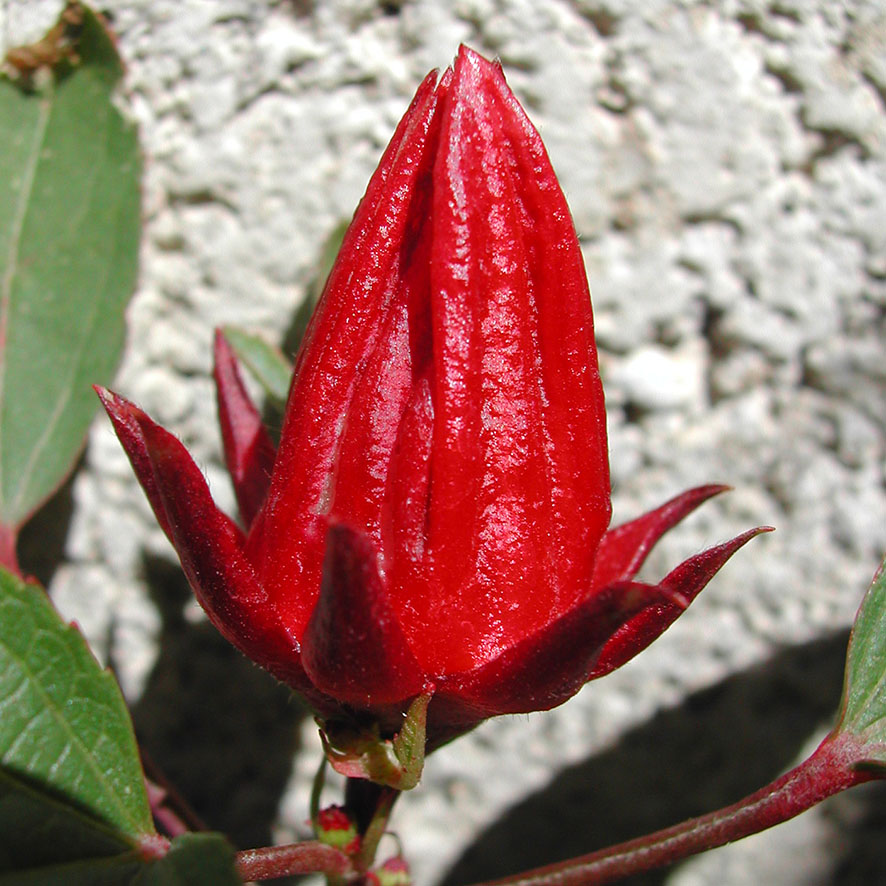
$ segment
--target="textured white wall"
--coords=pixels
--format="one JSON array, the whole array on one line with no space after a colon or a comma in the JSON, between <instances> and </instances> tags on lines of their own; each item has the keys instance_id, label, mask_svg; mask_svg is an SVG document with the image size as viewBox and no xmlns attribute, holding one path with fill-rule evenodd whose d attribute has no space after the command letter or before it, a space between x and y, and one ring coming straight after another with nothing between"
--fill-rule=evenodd
<instances>
[{"instance_id":1,"label":"textured white wall","mask_svg":"<svg viewBox=\"0 0 886 886\"><path fill-rule=\"evenodd\" d=\"M717 480L736 487L663 540L646 572L656 577L699 548L764 522L779 529L744 548L665 637L624 670L588 688L559 711L490 723L429 760L424 783L399 809L395 822L422 883L431 883L503 809L544 786L562 767L603 754L660 711L767 658L785 645L805 643L848 625L886 543L886 337L886 11L879 0L726 0L716 3L669 0L404 0L393 4L360 0L107 0L128 68L126 103L140 123L145 159L145 231L140 285L131 305L129 346L115 386L184 439L208 473L220 503L230 509L233 499L222 469L209 374L211 332L217 324L241 323L280 339L308 283L324 238L355 206L376 161L421 77L432 67L448 64L460 42L501 58L510 83L542 133L572 207L591 281L608 403L616 521L627 519L689 486ZM75 485L66 563L54 576L51 589L64 613L79 620L100 653L113 657L130 700L138 700L154 662L160 618L145 589L144 553L172 557L106 421L98 420ZM845 801L778 832L695 862L669 876L669 884L825 883L838 862L852 806ZM280 815L279 837L303 829L306 784L318 753L306 725L306 742ZM3 33L8 44L34 38L57 4L6 0ZM562 810L577 832L594 793ZM721 738L716 729L696 738L715 755ZM769 713L748 712L750 741ZM655 732L646 730L648 765L656 766ZM685 771L674 783L687 791L695 776ZM708 771L743 765L725 757Z\"/></svg>"}]
</instances>

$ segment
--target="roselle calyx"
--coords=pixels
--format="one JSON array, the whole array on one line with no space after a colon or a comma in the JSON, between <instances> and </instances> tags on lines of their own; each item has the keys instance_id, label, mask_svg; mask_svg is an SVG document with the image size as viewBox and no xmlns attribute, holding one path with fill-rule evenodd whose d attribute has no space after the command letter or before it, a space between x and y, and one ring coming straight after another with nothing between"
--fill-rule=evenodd
<instances>
[{"instance_id":1,"label":"roselle calyx","mask_svg":"<svg viewBox=\"0 0 886 886\"><path fill-rule=\"evenodd\" d=\"M496 65L463 46L452 69L426 77L392 138L351 224L298 354L279 445L276 453L223 336L216 336L216 379L226 459L237 495L242 528L215 507L201 473L179 441L133 405L109 392L100 392L118 435L203 608L228 640L303 695L332 735L354 735L352 748L328 746L332 764L351 753L348 773L374 777L356 765L368 735L393 753L411 703L425 697L421 726L429 750L491 716L549 709L636 654L669 626L730 556L759 530L754 530L684 561L656 586L635 581L636 572L660 536L723 486L692 489L631 523L610 529L610 496L604 403L595 350L591 304L581 252L567 206L541 141Z\"/></svg>"}]
</instances>

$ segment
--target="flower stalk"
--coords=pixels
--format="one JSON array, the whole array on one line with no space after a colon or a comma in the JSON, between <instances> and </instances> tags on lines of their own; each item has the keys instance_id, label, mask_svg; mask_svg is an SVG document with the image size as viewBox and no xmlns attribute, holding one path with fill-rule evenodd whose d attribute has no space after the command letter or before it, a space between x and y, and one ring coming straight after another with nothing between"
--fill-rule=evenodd
<instances>
[{"instance_id":1,"label":"flower stalk","mask_svg":"<svg viewBox=\"0 0 886 886\"><path fill-rule=\"evenodd\" d=\"M859 742L851 736L831 733L811 756L770 784L730 806L683 822L669 828L576 858L474 886L600 886L629 876L672 864L689 856L730 843L788 820L809 809L828 797L876 777L871 771L859 767Z\"/></svg>"},{"instance_id":2,"label":"flower stalk","mask_svg":"<svg viewBox=\"0 0 886 886\"><path fill-rule=\"evenodd\" d=\"M368 824L363 832L360 852L357 857L357 866L360 871L367 871L374 863L380 840L385 834L392 810L400 792L394 788L371 785L371 787L377 789L378 795L374 810ZM357 779L352 781L359 790L364 790L368 784L365 780Z\"/></svg>"}]
</instances>

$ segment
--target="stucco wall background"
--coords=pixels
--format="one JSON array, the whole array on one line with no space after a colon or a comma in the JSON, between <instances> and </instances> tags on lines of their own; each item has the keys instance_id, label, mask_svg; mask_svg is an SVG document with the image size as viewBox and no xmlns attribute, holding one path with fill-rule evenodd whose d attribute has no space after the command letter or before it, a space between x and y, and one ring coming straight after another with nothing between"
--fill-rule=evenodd
<instances>
[{"instance_id":1,"label":"stucco wall background","mask_svg":"<svg viewBox=\"0 0 886 886\"><path fill-rule=\"evenodd\" d=\"M502 61L509 81L540 130L570 203L589 270L608 407L615 521L627 520L689 486L716 481L735 487L663 539L644 574L658 577L690 553L763 522L779 529L742 550L673 628L641 657L554 712L492 722L430 758L422 786L402 802L394 819L420 883L432 883L506 809L529 796L528 816L559 817L560 848L596 849L608 818L640 827L643 793L659 790L661 825L750 792L817 737L815 722L836 707L843 636L886 544L886 342L886 10L879 1L482 0L374 2L367 0L108 0L128 72L124 102L139 123L145 159L145 226L140 283L129 311L129 345L114 386L183 438L207 473L220 505L233 512L233 497L223 471L210 376L211 331L220 324L248 325L279 342L310 282L325 238L353 209L395 124L426 70L449 63L460 41ZM242 693L226 708L227 670L204 672L211 699L157 692L158 641L169 636L155 585L176 580L172 554L106 421L96 420L81 470L64 495L64 564L52 574L51 593L64 614L79 621L99 654L114 664L130 702L172 722L152 752L189 776L179 745L217 738L226 716L240 724L225 749L209 748L220 770L244 748L268 738L240 723L256 713ZM653 881L673 885L847 882L846 855L885 797L872 791L842 798L786 827L703 858ZM274 827L278 840L304 833L307 788L320 749L307 720ZM2 34L7 46L36 38L58 11L57 3L5 1ZM203 627L193 604L180 621L178 670L162 679L187 682L205 646L187 643ZM513 855L531 859L532 828L509 818ZM769 753L773 770L750 784L740 778ZM265 810L240 784L226 798ZM573 781L588 788L580 795L555 779L567 767ZM708 798L703 789L727 772L737 776ZM493 858L504 851L492 836L477 851Z\"/></svg>"}]
</instances>

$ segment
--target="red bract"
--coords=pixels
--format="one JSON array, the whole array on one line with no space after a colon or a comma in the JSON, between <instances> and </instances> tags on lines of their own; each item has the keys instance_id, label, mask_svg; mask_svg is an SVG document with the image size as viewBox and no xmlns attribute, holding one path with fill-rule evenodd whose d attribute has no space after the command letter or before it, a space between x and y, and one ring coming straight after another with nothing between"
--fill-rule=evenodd
<instances>
[{"instance_id":1,"label":"red bract","mask_svg":"<svg viewBox=\"0 0 886 886\"><path fill-rule=\"evenodd\" d=\"M298 356L277 455L222 337L216 339L216 378L227 463L233 478L245 533L213 505L202 475L179 442L134 406L105 391L102 396L121 440L202 605L221 632L244 652L302 693L323 717L375 722L389 735L413 697L431 692L427 740L430 747L490 716L552 708L573 695L585 682L624 663L664 630L753 531L687 560L655 587L633 579L658 537L723 486L694 489L633 522L608 531L610 504L604 404L596 358L590 297L576 233L544 147L496 66L463 47L452 70L425 79L391 141L356 213Z\"/></svg>"}]
</instances>

